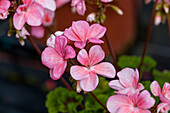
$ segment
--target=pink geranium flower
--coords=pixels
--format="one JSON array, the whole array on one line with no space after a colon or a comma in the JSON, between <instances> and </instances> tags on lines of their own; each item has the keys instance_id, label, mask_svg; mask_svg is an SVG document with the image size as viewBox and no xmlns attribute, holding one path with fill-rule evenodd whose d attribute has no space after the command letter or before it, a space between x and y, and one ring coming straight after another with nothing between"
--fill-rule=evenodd
<instances>
[{"instance_id":1,"label":"pink geranium flower","mask_svg":"<svg viewBox=\"0 0 170 113\"><path fill-rule=\"evenodd\" d=\"M101 39L100 41L101 36L102 38L106 31L106 28L98 24L94 24L90 26L89 25L86 21L77 21L72 23L72 27L68 29L65 30L64 35L69 39L72 41L75 41L74 45L79 48L81 49L85 47L86 43L90 42L92 43L101 44L99 43L104 43Z\"/></svg>"},{"instance_id":2,"label":"pink geranium flower","mask_svg":"<svg viewBox=\"0 0 170 113\"><path fill-rule=\"evenodd\" d=\"M113 80L109 82L109 86L114 89L117 90L119 90L115 93L122 94L126 94L130 91L128 90L132 90L134 92L140 91L144 89L144 86L140 83L138 83L139 77L139 73L137 69L136 70L135 72L133 69L129 68L124 68L124 69L118 72L117 75L119 79L120 80Z\"/></svg>"},{"instance_id":3,"label":"pink geranium flower","mask_svg":"<svg viewBox=\"0 0 170 113\"><path fill-rule=\"evenodd\" d=\"M10 1L8 0L0 0L0 19L4 20L5 18L6 20L8 13L9 15L8 10L9 6L10 8Z\"/></svg>"},{"instance_id":4,"label":"pink geranium flower","mask_svg":"<svg viewBox=\"0 0 170 113\"><path fill-rule=\"evenodd\" d=\"M63 36L57 36L55 40L55 45L53 49L53 47L49 47L45 48L46 49L42 52L41 59L43 64L49 68L50 68L50 75L53 80L57 80L61 77L65 70L67 66L67 59L72 58L73 58L77 55L76 54L74 50L71 46L67 46L67 39Z\"/></svg>"},{"instance_id":5,"label":"pink geranium flower","mask_svg":"<svg viewBox=\"0 0 170 113\"><path fill-rule=\"evenodd\" d=\"M104 59L105 55L104 51L102 49L99 45L94 45L96 46L92 46L89 51L89 55L88 55L86 50L84 49L80 50L80 51L77 56L77 60L84 66L80 66L76 65L71 67L70 69L70 73L71 75L74 79L79 81L78 84L79 86L80 84L79 91L82 87L82 89L87 92L93 91L97 86L99 81L98 79L98 76L96 74L102 75L102 76L110 78L114 78L115 76L115 69L111 63L106 62L99 63ZM99 64L97 64L98 62Z\"/></svg>"},{"instance_id":6,"label":"pink geranium flower","mask_svg":"<svg viewBox=\"0 0 170 113\"><path fill-rule=\"evenodd\" d=\"M19 6L17 9L15 14L14 15L13 19L14 27L19 30L22 28L26 21L29 25L34 26L39 26L41 25L44 14L44 9L38 4L34 2L32 1L34 0L23 0L23 2L24 4Z\"/></svg>"},{"instance_id":7,"label":"pink geranium flower","mask_svg":"<svg viewBox=\"0 0 170 113\"><path fill-rule=\"evenodd\" d=\"M129 92L127 96L125 95L114 95L110 97L109 98L107 102L107 107L109 111L109 112L114 113L152 113L147 109L149 109L154 106L155 102L154 98L151 97L150 93L146 90L142 91L139 95L139 92L134 93L130 92Z\"/></svg>"},{"instance_id":8,"label":"pink geranium flower","mask_svg":"<svg viewBox=\"0 0 170 113\"><path fill-rule=\"evenodd\" d=\"M159 96L159 97L162 102L163 103L160 103L157 107L157 113L161 112L164 113L168 113L168 112L170 109L170 84L166 82L163 87L162 91L161 93L161 89L157 81L153 81L150 86L151 92L152 92L154 96Z\"/></svg>"},{"instance_id":9,"label":"pink geranium flower","mask_svg":"<svg viewBox=\"0 0 170 113\"><path fill-rule=\"evenodd\" d=\"M72 0L71 5L72 6L76 7L76 9L79 15L84 15L86 8L85 4L85 0Z\"/></svg>"}]
</instances>

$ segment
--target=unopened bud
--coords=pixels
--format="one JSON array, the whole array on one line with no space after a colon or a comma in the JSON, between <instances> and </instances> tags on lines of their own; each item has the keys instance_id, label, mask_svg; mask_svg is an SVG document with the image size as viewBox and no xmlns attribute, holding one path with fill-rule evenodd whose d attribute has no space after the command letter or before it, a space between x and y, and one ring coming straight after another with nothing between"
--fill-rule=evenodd
<instances>
[{"instance_id":1,"label":"unopened bud","mask_svg":"<svg viewBox=\"0 0 170 113\"><path fill-rule=\"evenodd\" d=\"M119 15L123 15L123 11L119 8L116 6L112 6L113 10L117 12Z\"/></svg>"},{"instance_id":2,"label":"unopened bud","mask_svg":"<svg viewBox=\"0 0 170 113\"><path fill-rule=\"evenodd\" d=\"M95 19L95 13L91 13L87 16L86 20L89 22L93 22Z\"/></svg>"},{"instance_id":3,"label":"unopened bud","mask_svg":"<svg viewBox=\"0 0 170 113\"><path fill-rule=\"evenodd\" d=\"M159 12L157 12L155 16L155 20L154 23L157 27L161 22L161 13Z\"/></svg>"}]
</instances>

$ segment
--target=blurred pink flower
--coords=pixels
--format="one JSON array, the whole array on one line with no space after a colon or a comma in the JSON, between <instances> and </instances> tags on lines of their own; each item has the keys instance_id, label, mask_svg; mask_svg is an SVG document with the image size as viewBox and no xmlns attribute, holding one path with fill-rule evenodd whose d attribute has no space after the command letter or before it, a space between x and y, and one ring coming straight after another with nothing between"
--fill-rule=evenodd
<instances>
[{"instance_id":1,"label":"blurred pink flower","mask_svg":"<svg viewBox=\"0 0 170 113\"><path fill-rule=\"evenodd\" d=\"M55 11L56 9L56 7L55 0L34 0L35 2L41 5L43 5L41 6L52 11ZM25 1L26 0L24 0L24 1ZM27 0L27 1L28 1L29 0Z\"/></svg>"},{"instance_id":2,"label":"blurred pink flower","mask_svg":"<svg viewBox=\"0 0 170 113\"><path fill-rule=\"evenodd\" d=\"M72 58L73 58L77 55L76 54L74 50L71 46L67 46L67 39L63 36L59 36L55 38L55 47L53 48L54 47L50 47L44 48L46 49L42 52L41 59L43 64L49 68L50 68L50 75L53 80L57 80L61 77L65 70L67 66L67 59Z\"/></svg>"},{"instance_id":3,"label":"blurred pink flower","mask_svg":"<svg viewBox=\"0 0 170 113\"><path fill-rule=\"evenodd\" d=\"M6 20L8 13L9 15L8 10L9 6L10 8L10 1L8 0L0 0L0 19L4 20L5 18Z\"/></svg>"},{"instance_id":4,"label":"blurred pink flower","mask_svg":"<svg viewBox=\"0 0 170 113\"><path fill-rule=\"evenodd\" d=\"M135 93L129 92L127 96L125 95L114 95L110 97L109 98L107 101L107 107L109 111L109 112L114 113L152 113L147 109L149 109L154 106L155 102L154 98L151 97L150 93L146 90L142 91L141 93L137 92Z\"/></svg>"},{"instance_id":5,"label":"blurred pink flower","mask_svg":"<svg viewBox=\"0 0 170 113\"><path fill-rule=\"evenodd\" d=\"M86 8L85 4L85 0L72 0L71 5L71 6L76 7L77 13L80 15L84 15Z\"/></svg>"},{"instance_id":6,"label":"blurred pink flower","mask_svg":"<svg viewBox=\"0 0 170 113\"><path fill-rule=\"evenodd\" d=\"M67 3L71 1L69 0L55 0L56 4L57 9L58 8L66 4Z\"/></svg>"},{"instance_id":7,"label":"blurred pink flower","mask_svg":"<svg viewBox=\"0 0 170 113\"><path fill-rule=\"evenodd\" d=\"M23 2L24 4L19 6L17 9L15 14L14 15L13 19L14 27L19 30L22 28L26 21L30 26L37 26L41 25L44 14L44 9L38 4L33 2L33 0L23 0Z\"/></svg>"},{"instance_id":8,"label":"blurred pink flower","mask_svg":"<svg viewBox=\"0 0 170 113\"><path fill-rule=\"evenodd\" d=\"M72 23L72 27L69 27L71 28L65 30L64 33L64 34L69 40L74 41L75 41L74 45L79 48L81 49L85 47L86 43L90 42L93 43L98 44L105 43L101 40L99 39L102 38L106 31L106 28L98 24L94 24L90 26L89 25L86 21L77 21Z\"/></svg>"},{"instance_id":9,"label":"blurred pink flower","mask_svg":"<svg viewBox=\"0 0 170 113\"><path fill-rule=\"evenodd\" d=\"M98 81L98 76L96 74L102 75L102 76L110 78L114 78L115 76L115 69L111 63L107 62L105 62L99 63L100 62L104 59L105 55L104 51L102 49L99 45L94 45L96 46L92 46L89 51L89 56L85 49L80 50L80 51L77 56L77 60L84 66L80 66L76 65L71 67L70 69L70 73L71 75L74 79L79 81L78 85L79 85L78 91L82 90L81 89L81 87L84 91L88 92L92 91L97 87L99 80ZM99 64L97 64L98 62Z\"/></svg>"},{"instance_id":10,"label":"blurred pink flower","mask_svg":"<svg viewBox=\"0 0 170 113\"><path fill-rule=\"evenodd\" d=\"M44 10L44 14L43 21L42 22L43 26L49 26L53 23L54 15L55 17L55 12L47 9Z\"/></svg>"},{"instance_id":11,"label":"blurred pink flower","mask_svg":"<svg viewBox=\"0 0 170 113\"><path fill-rule=\"evenodd\" d=\"M157 81L153 81L150 86L151 92L152 92L154 96L159 96L160 100L163 102L161 103L157 106L157 113L161 112L164 113L168 113L168 112L170 109L170 84L167 82L165 83L163 87L162 91L161 93L161 89Z\"/></svg>"},{"instance_id":12,"label":"blurred pink flower","mask_svg":"<svg viewBox=\"0 0 170 113\"><path fill-rule=\"evenodd\" d=\"M40 39L44 37L45 31L44 27L42 26L32 26L31 29L31 35L35 37Z\"/></svg>"},{"instance_id":13,"label":"blurred pink flower","mask_svg":"<svg viewBox=\"0 0 170 113\"><path fill-rule=\"evenodd\" d=\"M139 73L137 69L136 70L135 72L133 69L129 68L124 68L124 69L118 72L117 75L119 79L120 80L113 80L109 82L109 86L114 89L119 91L115 92L118 94L124 94L126 95L130 90L134 92L140 91L144 89L144 86L140 83L138 83L139 77Z\"/></svg>"}]
</instances>

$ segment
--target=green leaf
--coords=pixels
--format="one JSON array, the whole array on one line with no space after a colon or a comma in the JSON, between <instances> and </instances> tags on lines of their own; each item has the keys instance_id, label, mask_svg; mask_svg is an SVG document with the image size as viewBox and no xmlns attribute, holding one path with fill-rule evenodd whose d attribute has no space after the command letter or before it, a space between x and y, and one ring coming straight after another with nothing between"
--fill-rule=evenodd
<instances>
[{"instance_id":1,"label":"green leaf","mask_svg":"<svg viewBox=\"0 0 170 113\"><path fill-rule=\"evenodd\" d=\"M48 108L48 112L50 113L54 113L63 112L63 113L70 112L68 113L73 112L77 112L77 108L80 104L82 102L83 98L80 94L79 96L76 92L71 92L67 89L65 88L59 87L55 89L56 90L51 91L47 94L46 107Z\"/></svg>"}]
</instances>

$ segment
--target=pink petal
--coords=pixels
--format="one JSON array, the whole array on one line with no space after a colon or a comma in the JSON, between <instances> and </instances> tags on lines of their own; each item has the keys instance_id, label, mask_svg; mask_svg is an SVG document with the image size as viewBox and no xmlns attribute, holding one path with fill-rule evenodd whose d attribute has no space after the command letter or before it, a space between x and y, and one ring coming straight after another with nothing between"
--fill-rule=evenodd
<instances>
[{"instance_id":1,"label":"pink petal","mask_svg":"<svg viewBox=\"0 0 170 113\"><path fill-rule=\"evenodd\" d=\"M78 80L77 83L77 92L80 93L82 89L80 86L80 84Z\"/></svg>"},{"instance_id":2,"label":"pink petal","mask_svg":"<svg viewBox=\"0 0 170 113\"><path fill-rule=\"evenodd\" d=\"M80 85L83 90L87 92L90 92L94 90L97 86L99 82L98 76L94 73L92 72L90 72L88 77L84 78L85 79L80 80Z\"/></svg>"},{"instance_id":3,"label":"pink petal","mask_svg":"<svg viewBox=\"0 0 170 113\"><path fill-rule=\"evenodd\" d=\"M71 28L70 29L66 29L64 32L64 34L69 40L74 41L81 41L81 39L75 34Z\"/></svg>"},{"instance_id":4,"label":"pink petal","mask_svg":"<svg viewBox=\"0 0 170 113\"><path fill-rule=\"evenodd\" d=\"M160 100L165 103L169 103L170 105L170 100L167 98L161 93L160 94Z\"/></svg>"},{"instance_id":5,"label":"pink petal","mask_svg":"<svg viewBox=\"0 0 170 113\"><path fill-rule=\"evenodd\" d=\"M67 66L67 61L64 61L64 62L56 64L56 65L51 71L50 69L51 73L50 71L50 76L53 80L57 80L60 79L60 78L63 74Z\"/></svg>"},{"instance_id":6,"label":"pink petal","mask_svg":"<svg viewBox=\"0 0 170 113\"><path fill-rule=\"evenodd\" d=\"M140 83L139 82L136 89L138 89L140 91L144 89L144 86Z\"/></svg>"},{"instance_id":7,"label":"pink petal","mask_svg":"<svg viewBox=\"0 0 170 113\"><path fill-rule=\"evenodd\" d=\"M169 103L160 103L157 107L157 113L161 113L159 112L164 113L168 113L169 110L170 112L170 105L167 104Z\"/></svg>"},{"instance_id":8,"label":"pink petal","mask_svg":"<svg viewBox=\"0 0 170 113\"><path fill-rule=\"evenodd\" d=\"M65 47L67 44L67 38L66 40L65 36L59 36L55 38L55 48L57 51L58 52L59 52L61 56L64 56L65 54Z\"/></svg>"},{"instance_id":9,"label":"pink petal","mask_svg":"<svg viewBox=\"0 0 170 113\"><path fill-rule=\"evenodd\" d=\"M105 55L104 51L102 50L101 46L97 45L95 45L91 47L89 51L89 54L90 66L92 66L100 62L104 59Z\"/></svg>"},{"instance_id":10,"label":"pink petal","mask_svg":"<svg viewBox=\"0 0 170 113\"><path fill-rule=\"evenodd\" d=\"M153 81L150 86L151 91L154 96L159 96L161 92L161 89L157 81Z\"/></svg>"},{"instance_id":11,"label":"pink petal","mask_svg":"<svg viewBox=\"0 0 170 113\"><path fill-rule=\"evenodd\" d=\"M70 46L66 46L65 51L65 59L66 59L72 58L70 59L75 58L76 54L75 50Z\"/></svg>"},{"instance_id":12,"label":"pink petal","mask_svg":"<svg viewBox=\"0 0 170 113\"><path fill-rule=\"evenodd\" d=\"M10 1L6 0L0 0L0 13L3 13L7 11L10 6Z\"/></svg>"},{"instance_id":13,"label":"pink petal","mask_svg":"<svg viewBox=\"0 0 170 113\"><path fill-rule=\"evenodd\" d=\"M22 0L24 4L25 4L29 7L34 1L35 0Z\"/></svg>"},{"instance_id":14,"label":"pink petal","mask_svg":"<svg viewBox=\"0 0 170 113\"><path fill-rule=\"evenodd\" d=\"M56 8L58 8L64 5L69 2L71 1L69 0L55 0L56 4Z\"/></svg>"},{"instance_id":15,"label":"pink petal","mask_svg":"<svg viewBox=\"0 0 170 113\"><path fill-rule=\"evenodd\" d=\"M162 92L162 93L166 98L170 100L170 83L166 82L163 87Z\"/></svg>"},{"instance_id":16,"label":"pink petal","mask_svg":"<svg viewBox=\"0 0 170 113\"><path fill-rule=\"evenodd\" d=\"M119 78L120 83L124 86L127 87L135 87L137 86L133 83L137 83L135 82L136 78L136 76L135 78L136 74L134 70L130 68L124 68L124 69L118 72L117 75Z\"/></svg>"},{"instance_id":17,"label":"pink petal","mask_svg":"<svg viewBox=\"0 0 170 113\"><path fill-rule=\"evenodd\" d=\"M114 78L116 73L116 71L114 67L111 63L106 62L102 62L102 63L95 65L90 68L91 72L92 70L93 72L108 78Z\"/></svg>"},{"instance_id":18,"label":"pink petal","mask_svg":"<svg viewBox=\"0 0 170 113\"><path fill-rule=\"evenodd\" d=\"M106 3L114 1L112 0L99 0Z\"/></svg>"},{"instance_id":19,"label":"pink petal","mask_svg":"<svg viewBox=\"0 0 170 113\"><path fill-rule=\"evenodd\" d=\"M72 0L71 2L71 6L74 6L80 2L82 0Z\"/></svg>"},{"instance_id":20,"label":"pink petal","mask_svg":"<svg viewBox=\"0 0 170 113\"><path fill-rule=\"evenodd\" d=\"M96 38L91 38L87 40L92 43L99 44L103 43L105 42L101 40Z\"/></svg>"},{"instance_id":21,"label":"pink petal","mask_svg":"<svg viewBox=\"0 0 170 113\"><path fill-rule=\"evenodd\" d=\"M40 26L32 26L31 29L31 35L35 37L40 39L44 37L45 32L44 27Z\"/></svg>"},{"instance_id":22,"label":"pink petal","mask_svg":"<svg viewBox=\"0 0 170 113\"><path fill-rule=\"evenodd\" d=\"M81 49L83 50L80 50L77 56L77 59L82 65L87 66L89 63L89 58L86 50L85 49Z\"/></svg>"},{"instance_id":23,"label":"pink petal","mask_svg":"<svg viewBox=\"0 0 170 113\"><path fill-rule=\"evenodd\" d=\"M86 43L87 42L80 41L78 41L74 43L75 47L80 48L78 49L83 49L85 47Z\"/></svg>"},{"instance_id":24,"label":"pink petal","mask_svg":"<svg viewBox=\"0 0 170 113\"><path fill-rule=\"evenodd\" d=\"M27 18L27 23L32 26L40 26L41 25L44 14L44 9L39 5L35 3L31 5L28 9L26 14Z\"/></svg>"},{"instance_id":25,"label":"pink petal","mask_svg":"<svg viewBox=\"0 0 170 113\"><path fill-rule=\"evenodd\" d=\"M49 47L45 48L46 49L42 52L41 59L43 64L49 68L54 68L58 63L63 62L63 59L55 49L51 47Z\"/></svg>"},{"instance_id":26,"label":"pink petal","mask_svg":"<svg viewBox=\"0 0 170 113\"><path fill-rule=\"evenodd\" d=\"M55 17L55 12L47 9L44 10L44 14L43 21L42 22L43 26L49 26L53 23L54 15Z\"/></svg>"},{"instance_id":27,"label":"pink petal","mask_svg":"<svg viewBox=\"0 0 170 113\"><path fill-rule=\"evenodd\" d=\"M127 107L131 107L133 104L129 98L125 96L121 95L114 95L110 97L109 98L107 101L106 106L107 104L107 110L108 108L109 112L113 113L117 113L117 111L121 108ZM130 108L133 109L133 108L134 107Z\"/></svg>"},{"instance_id":28,"label":"pink petal","mask_svg":"<svg viewBox=\"0 0 170 113\"><path fill-rule=\"evenodd\" d=\"M2 20L6 19L9 14L9 12L7 11L3 13L0 13L0 19Z\"/></svg>"},{"instance_id":29,"label":"pink petal","mask_svg":"<svg viewBox=\"0 0 170 113\"><path fill-rule=\"evenodd\" d=\"M136 106L133 112L134 113L151 113L149 110L141 109L137 107Z\"/></svg>"},{"instance_id":30,"label":"pink petal","mask_svg":"<svg viewBox=\"0 0 170 113\"><path fill-rule=\"evenodd\" d=\"M94 24L90 26L87 32L86 39L95 38L99 39L99 38L103 37L106 31L106 28L98 24Z\"/></svg>"},{"instance_id":31,"label":"pink petal","mask_svg":"<svg viewBox=\"0 0 170 113\"><path fill-rule=\"evenodd\" d=\"M72 28L75 33L80 39L82 41L86 41L86 34L88 30L89 26L89 24L85 21L80 21L82 20L74 22L72 24Z\"/></svg>"},{"instance_id":32,"label":"pink petal","mask_svg":"<svg viewBox=\"0 0 170 113\"><path fill-rule=\"evenodd\" d=\"M150 94L147 90L143 90L145 91L142 91L139 95L138 99L137 104L138 107L144 109L149 109L154 106L155 102L154 98L152 98Z\"/></svg>"},{"instance_id":33,"label":"pink petal","mask_svg":"<svg viewBox=\"0 0 170 113\"><path fill-rule=\"evenodd\" d=\"M89 77L89 70L85 67L74 65L76 66L72 66L70 69L70 73L72 77L76 80L81 80L86 78Z\"/></svg>"},{"instance_id":34,"label":"pink petal","mask_svg":"<svg viewBox=\"0 0 170 113\"><path fill-rule=\"evenodd\" d=\"M116 90L123 90L125 87L120 84L119 80L113 80L111 81L110 81L108 85L110 85L108 86Z\"/></svg>"},{"instance_id":35,"label":"pink petal","mask_svg":"<svg viewBox=\"0 0 170 113\"><path fill-rule=\"evenodd\" d=\"M22 28L24 25L26 21L26 16L25 12L20 13L22 14L15 13L13 19L13 23L15 28L18 30L22 29Z\"/></svg>"},{"instance_id":36,"label":"pink petal","mask_svg":"<svg viewBox=\"0 0 170 113\"><path fill-rule=\"evenodd\" d=\"M80 2L76 5L77 13L80 15L84 15L84 14L86 10L85 1L84 0L80 0Z\"/></svg>"},{"instance_id":37,"label":"pink petal","mask_svg":"<svg viewBox=\"0 0 170 113\"><path fill-rule=\"evenodd\" d=\"M125 88L121 90L117 91L114 92L118 94L127 95L129 93L133 94L138 92L138 90L137 90L133 87L127 87L129 88Z\"/></svg>"},{"instance_id":38,"label":"pink petal","mask_svg":"<svg viewBox=\"0 0 170 113\"><path fill-rule=\"evenodd\" d=\"M40 4L45 8L50 9L48 10L55 11L56 9L56 5L54 0L36 0L34 1Z\"/></svg>"}]
</instances>

